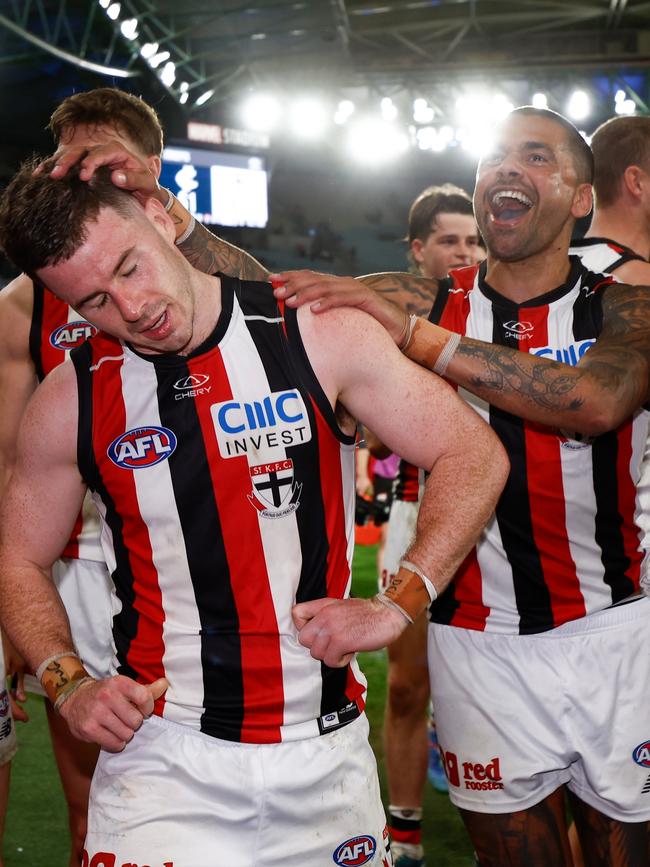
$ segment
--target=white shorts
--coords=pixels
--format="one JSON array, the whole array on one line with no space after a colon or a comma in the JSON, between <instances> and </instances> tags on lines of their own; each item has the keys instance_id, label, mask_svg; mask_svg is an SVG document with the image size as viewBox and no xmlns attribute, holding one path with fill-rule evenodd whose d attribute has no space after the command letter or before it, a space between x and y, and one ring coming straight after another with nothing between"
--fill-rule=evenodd
<instances>
[{"instance_id":1,"label":"white shorts","mask_svg":"<svg viewBox=\"0 0 650 867\"><path fill-rule=\"evenodd\" d=\"M74 645L87 670L94 678L109 677L113 651L112 633L113 603L113 584L105 564L98 561L66 558L56 561L52 568L52 577L62 600L68 616ZM25 688L32 693L44 695L43 689L32 675L25 678Z\"/></svg>"},{"instance_id":2,"label":"white shorts","mask_svg":"<svg viewBox=\"0 0 650 867\"><path fill-rule=\"evenodd\" d=\"M1 639L0 641L0 766L4 765L11 761L16 753L18 746L15 731L15 723L12 715L7 686L7 681Z\"/></svg>"},{"instance_id":3,"label":"white shorts","mask_svg":"<svg viewBox=\"0 0 650 867\"><path fill-rule=\"evenodd\" d=\"M383 559L383 572L379 579L379 591L385 590L388 586L392 577L397 573L400 561L415 538L415 534L419 507L419 503L397 500L393 500L391 507Z\"/></svg>"},{"instance_id":4,"label":"white shorts","mask_svg":"<svg viewBox=\"0 0 650 867\"><path fill-rule=\"evenodd\" d=\"M644 597L535 635L503 635L434 624L429 625L429 665L438 736L448 775L450 799L457 807L482 813L505 813L532 807L564 784L582 800L614 820L637 822L650 820L650 599Z\"/></svg>"},{"instance_id":5,"label":"white shorts","mask_svg":"<svg viewBox=\"0 0 650 867\"><path fill-rule=\"evenodd\" d=\"M118 867L125 864L185 867L330 867L334 864L392 866L374 756L368 742L368 725L365 715L343 728L320 737L269 745L239 744L216 739L157 717L149 718L121 754L101 753L91 787L87 839L81 867Z\"/></svg>"}]
</instances>

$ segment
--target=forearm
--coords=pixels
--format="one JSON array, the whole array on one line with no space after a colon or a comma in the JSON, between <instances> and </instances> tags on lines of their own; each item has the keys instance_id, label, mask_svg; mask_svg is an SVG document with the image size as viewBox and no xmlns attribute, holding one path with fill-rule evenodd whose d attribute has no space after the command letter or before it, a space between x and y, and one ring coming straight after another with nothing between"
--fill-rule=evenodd
<instances>
[{"instance_id":1,"label":"forearm","mask_svg":"<svg viewBox=\"0 0 650 867\"><path fill-rule=\"evenodd\" d=\"M420 506L415 540L404 558L417 565L428 576L438 594L443 592L474 545L493 513L507 477L509 467L505 452L494 434L486 427L478 426L468 434L466 442L472 444L467 448L445 454L436 461L428 477Z\"/></svg>"},{"instance_id":2,"label":"forearm","mask_svg":"<svg viewBox=\"0 0 650 867\"><path fill-rule=\"evenodd\" d=\"M599 349L598 357L587 357L576 367L506 347L462 337L443 372L446 378L497 407L527 420L588 435L597 435L617 427L644 401L647 388L645 365L636 353L629 353L623 362L620 348L608 358L606 349ZM440 369L435 365L453 333L420 319L406 353L415 362L429 369Z\"/></svg>"},{"instance_id":3,"label":"forearm","mask_svg":"<svg viewBox=\"0 0 650 867\"><path fill-rule=\"evenodd\" d=\"M8 638L25 661L29 670L35 671L42 661L54 654L74 650L67 616L59 595L49 575L36 567L26 567L18 568L0 561L0 610L2 614L2 627Z\"/></svg>"},{"instance_id":4,"label":"forearm","mask_svg":"<svg viewBox=\"0 0 650 867\"><path fill-rule=\"evenodd\" d=\"M184 239L177 245L187 260L195 267L204 273L214 274L218 271L240 279L262 281L267 280L269 272L253 257L239 248L217 237L199 222L194 222L190 214L174 196L169 212L176 228L176 237Z\"/></svg>"},{"instance_id":5,"label":"forearm","mask_svg":"<svg viewBox=\"0 0 650 867\"><path fill-rule=\"evenodd\" d=\"M386 272L367 275L360 277L359 281L391 301L403 311L421 316L427 316L431 310L436 293L438 284L436 280L407 273L398 273Z\"/></svg>"}]
</instances>

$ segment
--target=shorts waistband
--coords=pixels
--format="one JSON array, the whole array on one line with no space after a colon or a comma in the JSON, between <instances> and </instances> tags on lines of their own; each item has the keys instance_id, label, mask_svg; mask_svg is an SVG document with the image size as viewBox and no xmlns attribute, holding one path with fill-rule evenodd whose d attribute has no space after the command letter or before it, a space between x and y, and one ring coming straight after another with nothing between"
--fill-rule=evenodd
<instances>
[{"instance_id":1,"label":"shorts waistband","mask_svg":"<svg viewBox=\"0 0 650 867\"><path fill-rule=\"evenodd\" d=\"M638 619L650 617L650 598L643 596L636 596L617 604L561 625L547 632L540 633L540 637L560 637L587 632L592 632L616 627L622 624L632 622Z\"/></svg>"},{"instance_id":2,"label":"shorts waistband","mask_svg":"<svg viewBox=\"0 0 650 867\"><path fill-rule=\"evenodd\" d=\"M363 714L363 710L357 702L352 702L338 710L324 715L306 724L309 728L309 734L305 734L305 738L296 738L300 740L329 734L342 728L355 721ZM179 723L155 714L146 720L176 733L195 737L225 747L237 747L254 748L270 746L290 742L290 739L270 743L265 742L259 743L223 739L206 733L184 723Z\"/></svg>"}]
</instances>

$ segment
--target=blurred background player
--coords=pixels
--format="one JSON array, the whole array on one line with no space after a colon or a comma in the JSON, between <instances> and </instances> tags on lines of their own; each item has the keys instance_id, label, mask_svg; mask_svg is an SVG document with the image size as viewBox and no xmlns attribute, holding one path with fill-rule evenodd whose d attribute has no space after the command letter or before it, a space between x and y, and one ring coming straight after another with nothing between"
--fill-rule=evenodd
<instances>
[{"instance_id":1,"label":"blurred background player","mask_svg":"<svg viewBox=\"0 0 650 867\"><path fill-rule=\"evenodd\" d=\"M384 745L389 797L389 821L396 867L421 867L425 863L421 837L423 790L428 771L431 784L439 791L447 791L446 776L440 760L433 720L427 723L430 692L426 650L427 618L425 612L388 649L388 689L384 723ZM453 269L474 264L484 258L470 197L464 190L450 184L426 188L414 201L409 212L407 238L412 269L423 276L443 279ZM387 587L414 535L417 520L421 482L418 468L401 460L397 476L389 521L383 569L380 573L382 585ZM420 315L427 315L433 299L413 294L402 299L404 308Z\"/></svg>"}]
</instances>

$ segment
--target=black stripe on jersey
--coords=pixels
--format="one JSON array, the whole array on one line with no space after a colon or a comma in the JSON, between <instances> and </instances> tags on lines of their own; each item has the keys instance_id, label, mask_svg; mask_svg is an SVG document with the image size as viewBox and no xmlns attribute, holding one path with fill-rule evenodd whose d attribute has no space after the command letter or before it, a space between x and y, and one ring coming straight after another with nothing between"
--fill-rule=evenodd
<instances>
[{"instance_id":1,"label":"black stripe on jersey","mask_svg":"<svg viewBox=\"0 0 650 867\"><path fill-rule=\"evenodd\" d=\"M39 284L33 282L33 311L30 325L29 340L29 350L39 382L43 380L45 376L42 357L41 348L44 308L44 288Z\"/></svg>"},{"instance_id":2,"label":"black stripe on jersey","mask_svg":"<svg viewBox=\"0 0 650 867\"><path fill-rule=\"evenodd\" d=\"M431 323L438 324L448 300L449 296L449 292L453 285L452 278L448 277L438 281L438 288L432 308L428 318Z\"/></svg>"},{"instance_id":3,"label":"black stripe on jersey","mask_svg":"<svg viewBox=\"0 0 650 867\"><path fill-rule=\"evenodd\" d=\"M618 488L617 469L618 439L615 431L597 437L592 446L593 481L596 502L595 529L595 539L601 551L601 559L605 570L604 581L612 590L612 603L618 602L632 594L635 589L633 582L625 574L630 567L630 559L626 556L622 531L622 519L618 509Z\"/></svg>"},{"instance_id":4,"label":"black stripe on jersey","mask_svg":"<svg viewBox=\"0 0 650 867\"><path fill-rule=\"evenodd\" d=\"M134 578L128 553L124 541L122 520L98 470L93 451L93 420L92 375L90 369L92 354L90 342L86 342L69 354L77 375L79 407L78 435L77 439L78 465L82 476L90 488L97 492L105 506L106 514L105 520L112 534L116 566L111 576L115 586L116 594L122 604L121 611L113 617L113 639L115 643L119 674L136 679L137 673L126 661L131 642L135 638L138 628L138 614L134 606Z\"/></svg>"},{"instance_id":5,"label":"black stripe on jersey","mask_svg":"<svg viewBox=\"0 0 650 867\"><path fill-rule=\"evenodd\" d=\"M629 596L634 590L633 582L625 575L630 566L630 560L626 555L623 535L621 529L622 520L618 510L618 488L617 467L618 439L614 431L596 438L592 446L592 473L596 504L595 527L595 540L600 549L602 562L605 570L604 581L611 589L614 603ZM607 286L603 282L603 277L585 269L582 289L575 303L573 332L576 340L592 339L597 337L602 329L603 318L602 295Z\"/></svg>"},{"instance_id":6,"label":"black stripe on jersey","mask_svg":"<svg viewBox=\"0 0 650 867\"><path fill-rule=\"evenodd\" d=\"M233 742L240 740L244 711L244 695L238 613L231 585L229 566L200 422L194 401L174 401L174 384L181 377L190 375L189 367L176 357L174 366L154 365L158 382L157 393L161 424L176 434L179 447L168 459L172 484L182 531L178 544L184 544L201 625L201 657L204 694L204 709L201 719L201 732ZM208 698L216 702L215 707L208 704Z\"/></svg>"},{"instance_id":7,"label":"black stripe on jersey","mask_svg":"<svg viewBox=\"0 0 650 867\"><path fill-rule=\"evenodd\" d=\"M490 424L504 445L510 461L511 469L506 485L495 510L496 517L507 558L512 570L515 597L520 617L519 634L537 633L552 628L554 624L549 592L546 586L539 552L535 543L527 482L527 454L525 438L525 421L490 404ZM519 320L519 308L515 305L498 305L493 303L493 343L517 348L517 340L505 336L504 323L510 319Z\"/></svg>"},{"instance_id":8,"label":"black stripe on jersey","mask_svg":"<svg viewBox=\"0 0 650 867\"><path fill-rule=\"evenodd\" d=\"M306 356L298 329L295 310L286 319L288 341L280 325L258 321L248 321L247 326L263 364L272 392L298 386L306 406L312 433L312 439L305 444L288 447L285 453L293 460L295 480L303 485L300 506L295 513L302 555L302 564L295 602L302 602L327 596L327 572L329 548L324 504L321 491L320 456L317 423L311 397L316 400L319 395L327 401L310 365L305 370L304 363ZM348 667L330 668L321 662L321 715L338 710L348 701L345 695ZM313 394L309 385L316 382L317 394ZM330 423L334 415L328 402ZM248 306L244 300L243 312L248 313ZM261 314L273 318L272 311Z\"/></svg>"}]
</instances>

